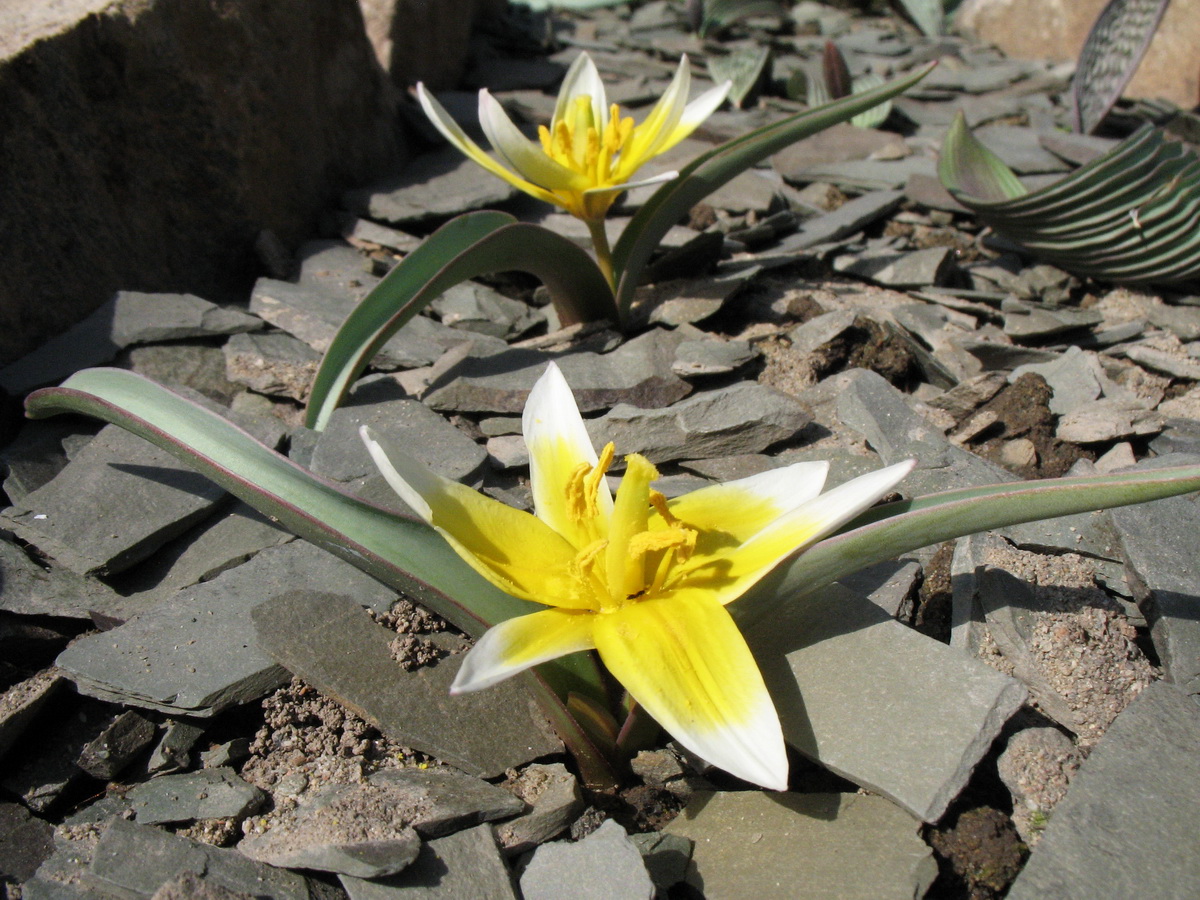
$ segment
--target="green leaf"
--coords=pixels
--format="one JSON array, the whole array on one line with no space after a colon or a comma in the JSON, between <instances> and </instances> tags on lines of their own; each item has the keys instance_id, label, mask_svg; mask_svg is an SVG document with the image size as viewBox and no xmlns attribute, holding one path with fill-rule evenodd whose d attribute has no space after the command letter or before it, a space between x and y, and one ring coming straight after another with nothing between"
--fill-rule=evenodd
<instances>
[{"instance_id":1,"label":"green leaf","mask_svg":"<svg viewBox=\"0 0 1200 900\"><path fill-rule=\"evenodd\" d=\"M940 181L948 191L963 194L986 201L1001 201L1023 196L1027 190L1007 165L972 135L966 124L964 114L960 111L955 117L943 140L938 169Z\"/></svg>"},{"instance_id":2,"label":"green leaf","mask_svg":"<svg viewBox=\"0 0 1200 900\"><path fill-rule=\"evenodd\" d=\"M742 19L752 16L783 16L783 8L779 0L704 0L702 22L699 29L699 35L704 38Z\"/></svg>"},{"instance_id":3,"label":"green leaf","mask_svg":"<svg viewBox=\"0 0 1200 900\"><path fill-rule=\"evenodd\" d=\"M1110 0L1100 14L1085 40L1071 85L1074 130L1091 134L1100 124L1136 71L1166 11L1170 0Z\"/></svg>"},{"instance_id":4,"label":"green leaf","mask_svg":"<svg viewBox=\"0 0 1200 900\"><path fill-rule=\"evenodd\" d=\"M614 249L614 269L617 279L617 307L623 323L628 318L630 305L643 268L667 232L698 202L745 170L795 142L860 113L907 90L932 70L933 63L904 78L892 81L879 88L794 115L777 123L764 126L702 154L682 169L678 177L659 188L625 228Z\"/></svg>"},{"instance_id":5,"label":"green leaf","mask_svg":"<svg viewBox=\"0 0 1200 900\"><path fill-rule=\"evenodd\" d=\"M757 622L780 604L796 601L857 570L919 548L977 532L1083 512L1150 501L1200 490L1200 466L1186 466L1130 473L1066 478L995 485L952 491L889 504L869 510L836 535L817 543L763 580L733 606L740 623Z\"/></svg>"},{"instance_id":6,"label":"green leaf","mask_svg":"<svg viewBox=\"0 0 1200 900\"><path fill-rule=\"evenodd\" d=\"M322 360L309 399L305 422L314 430L322 430L354 381L382 346L419 311L451 287L476 276L514 270L530 272L546 284L563 325L614 317L613 296L604 276L585 250L562 236L536 225L517 223L513 216L491 210L461 215L442 226L394 268L357 306L342 324Z\"/></svg>"},{"instance_id":7,"label":"green leaf","mask_svg":"<svg viewBox=\"0 0 1200 900\"><path fill-rule=\"evenodd\" d=\"M982 196L971 191L982 189L962 176L964 154L956 143L980 146L957 120L945 142L938 172L951 193L1001 236L1024 247L1031 255L1078 275L1131 284L1172 284L1200 277L1200 157L1180 143L1165 140L1161 132L1147 125L1112 150L1048 187L1016 197Z\"/></svg>"},{"instance_id":8,"label":"green leaf","mask_svg":"<svg viewBox=\"0 0 1200 900\"><path fill-rule=\"evenodd\" d=\"M718 84L727 80L731 82L729 98L735 107L740 109L746 100L753 97L758 87L766 76L771 58L771 51L769 47L761 48L743 48L723 56L713 54L708 57L708 70L713 81Z\"/></svg>"},{"instance_id":9,"label":"green leaf","mask_svg":"<svg viewBox=\"0 0 1200 900\"><path fill-rule=\"evenodd\" d=\"M855 116L851 120L851 124L861 128L877 128L883 125L891 113L893 106L891 99L886 101L866 111ZM881 85L885 82L882 77L872 72L868 72L853 80L852 87L852 93L856 94L865 92Z\"/></svg>"},{"instance_id":10,"label":"green leaf","mask_svg":"<svg viewBox=\"0 0 1200 900\"><path fill-rule=\"evenodd\" d=\"M152 442L283 526L413 598L476 638L493 623L543 608L507 595L480 577L426 523L363 502L263 445L223 417L130 371L103 368L80 371L59 387L34 392L27 400L27 413L34 418L69 412L93 416L120 426ZM594 660L585 654L576 654L542 666L526 682L593 782L613 783L613 775L602 753L594 747L566 710L561 699L573 691L599 697L605 695Z\"/></svg>"}]
</instances>

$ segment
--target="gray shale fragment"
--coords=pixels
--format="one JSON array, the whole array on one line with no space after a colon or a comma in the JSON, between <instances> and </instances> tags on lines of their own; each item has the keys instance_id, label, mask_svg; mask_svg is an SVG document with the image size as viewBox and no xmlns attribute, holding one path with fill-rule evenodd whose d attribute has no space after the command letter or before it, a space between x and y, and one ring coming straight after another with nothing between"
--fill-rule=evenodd
<instances>
[{"instance_id":1,"label":"gray shale fragment","mask_svg":"<svg viewBox=\"0 0 1200 900\"><path fill-rule=\"evenodd\" d=\"M578 842L554 842L537 847L520 877L520 887L524 900L562 900L565 896L578 900L649 900L654 896L655 888L638 849L621 826L608 819L595 831Z\"/></svg>"},{"instance_id":2,"label":"gray shale fragment","mask_svg":"<svg viewBox=\"0 0 1200 900\"><path fill-rule=\"evenodd\" d=\"M485 691L452 696L448 692L462 657L451 656L433 665L406 672L392 657L389 646L395 634L377 625L350 598L295 589L275 597L253 616L260 644L284 666L321 692L373 723L395 741L429 754L478 777L497 777L509 769L561 749L520 680L509 680Z\"/></svg>"},{"instance_id":3,"label":"gray shale fragment","mask_svg":"<svg viewBox=\"0 0 1200 900\"><path fill-rule=\"evenodd\" d=\"M203 517L225 492L204 476L179 466L171 455L116 425L104 427L51 482L27 495L20 506L6 509L0 519L13 532L78 574L119 572L153 553L156 549Z\"/></svg>"},{"instance_id":4,"label":"gray shale fragment","mask_svg":"<svg viewBox=\"0 0 1200 900\"><path fill-rule=\"evenodd\" d=\"M262 807L267 795L258 788L244 781L229 767L201 769L195 772L157 777L136 785L126 795L138 823L145 825L186 822L202 819L221 818L241 819Z\"/></svg>"},{"instance_id":5,"label":"gray shale fragment","mask_svg":"<svg viewBox=\"0 0 1200 900\"><path fill-rule=\"evenodd\" d=\"M925 822L936 821L959 793L1005 723L1027 697L1024 686L987 665L895 621L877 605L835 584L812 596L743 627L776 697L786 740L805 755L862 786L889 798Z\"/></svg>"},{"instance_id":6,"label":"gray shale fragment","mask_svg":"<svg viewBox=\"0 0 1200 900\"><path fill-rule=\"evenodd\" d=\"M95 739L84 746L77 761L80 768L93 777L107 781L112 779L132 762L134 758L153 741L156 731L154 724L136 712L130 710L121 714Z\"/></svg>"},{"instance_id":7,"label":"gray shale fragment","mask_svg":"<svg viewBox=\"0 0 1200 900\"><path fill-rule=\"evenodd\" d=\"M520 853L555 837L569 826L583 810L584 802L577 780L562 763L536 764L524 768L510 786L516 795L533 807L529 812L494 827L497 839L507 855Z\"/></svg>"},{"instance_id":8,"label":"gray shale fragment","mask_svg":"<svg viewBox=\"0 0 1200 900\"><path fill-rule=\"evenodd\" d=\"M418 858L399 874L383 879L367 880L341 875L340 880L351 900L489 900L517 900L512 877L496 845L489 825L481 825L422 843Z\"/></svg>"},{"instance_id":9,"label":"gray shale fragment","mask_svg":"<svg viewBox=\"0 0 1200 900\"><path fill-rule=\"evenodd\" d=\"M706 392L662 409L643 409L621 404L602 417L585 423L596 447L613 440L621 453L641 453L654 463L680 459L698 459L760 452L773 444L792 438L812 420L804 405L787 395L754 382L744 382Z\"/></svg>"},{"instance_id":10,"label":"gray shale fragment","mask_svg":"<svg viewBox=\"0 0 1200 900\"><path fill-rule=\"evenodd\" d=\"M1160 681L1149 686L1118 716L1077 773L1065 798L1056 806L1040 843L1007 895L1012 900L1090 900L1097 897L1152 897L1164 900L1191 900L1200 881L1200 855L1196 851L1196 836L1200 831L1200 706L1173 685Z\"/></svg>"},{"instance_id":11,"label":"gray shale fragment","mask_svg":"<svg viewBox=\"0 0 1200 900\"><path fill-rule=\"evenodd\" d=\"M867 795L815 793L807 794L753 792L697 792L684 811L666 827L665 833L690 838L695 844L686 882L709 900L792 900L801 895L807 900L868 900L907 900L923 896L938 872L930 847L919 837L917 824L907 813L881 798Z\"/></svg>"},{"instance_id":12,"label":"gray shale fragment","mask_svg":"<svg viewBox=\"0 0 1200 900\"><path fill-rule=\"evenodd\" d=\"M57 663L82 693L126 704L204 718L228 707L253 700L287 679L287 673L258 646L250 612L269 598L303 585L383 610L392 605L396 594L343 561L308 543L298 541L262 551L246 563L194 588L189 588L115 629L79 639L61 654Z\"/></svg>"}]
</instances>

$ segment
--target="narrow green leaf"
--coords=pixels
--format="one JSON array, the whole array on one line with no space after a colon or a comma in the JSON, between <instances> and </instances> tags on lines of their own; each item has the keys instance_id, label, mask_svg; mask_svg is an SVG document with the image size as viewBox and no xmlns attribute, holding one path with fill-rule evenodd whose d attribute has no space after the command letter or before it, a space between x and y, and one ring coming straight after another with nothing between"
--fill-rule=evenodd
<instances>
[{"instance_id":1,"label":"narrow green leaf","mask_svg":"<svg viewBox=\"0 0 1200 900\"><path fill-rule=\"evenodd\" d=\"M960 110L943 140L938 169L940 180L948 191L964 194L985 201L1000 201L1023 196L1027 190L1008 166L972 135L966 124L964 115Z\"/></svg>"},{"instance_id":2,"label":"narrow green leaf","mask_svg":"<svg viewBox=\"0 0 1200 900\"><path fill-rule=\"evenodd\" d=\"M794 602L857 570L919 548L974 533L1093 510L1140 503L1200 490L1200 466L1188 466L1112 475L1087 476L1005 484L947 492L880 506L863 514L840 533L813 546L778 569L733 606L740 622L750 623L770 614L779 604Z\"/></svg>"},{"instance_id":3,"label":"narrow green leaf","mask_svg":"<svg viewBox=\"0 0 1200 900\"><path fill-rule=\"evenodd\" d=\"M434 233L402 261L370 292L344 321L323 358L310 395L306 418L308 426L321 431L360 373L382 346L424 307L453 286L474 277L502 271L529 271L547 286L564 325L614 317L612 293L602 273L586 251L568 239L539 226L517 222L511 215L488 210L457 216Z\"/></svg>"},{"instance_id":4,"label":"narrow green leaf","mask_svg":"<svg viewBox=\"0 0 1200 900\"><path fill-rule=\"evenodd\" d=\"M1100 124L1136 71L1166 11L1170 0L1111 0L1101 12L1089 33L1082 48L1071 85L1074 130L1091 134Z\"/></svg>"},{"instance_id":5,"label":"narrow green leaf","mask_svg":"<svg viewBox=\"0 0 1200 900\"><path fill-rule=\"evenodd\" d=\"M889 82L878 88L794 115L780 122L764 126L702 154L682 169L678 178L660 187L625 228L614 249L614 266L618 285L616 303L623 322L627 318L640 273L665 234L698 202L747 169L793 143L858 114L908 89L925 77L935 64L930 64L905 77Z\"/></svg>"},{"instance_id":6,"label":"narrow green leaf","mask_svg":"<svg viewBox=\"0 0 1200 900\"><path fill-rule=\"evenodd\" d=\"M104 368L80 371L59 387L34 392L27 400L27 412L34 419L67 412L87 414L118 425L155 444L284 527L412 597L476 638L490 625L516 615L536 611L542 607L504 594L474 572L424 523L363 502L270 449L221 416L130 371ZM560 734L580 762L586 778L600 785L616 783L603 753L594 746L566 710L563 700L571 691L601 697L605 694L595 662L588 654L575 654L538 667L526 682Z\"/></svg>"},{"instance_id":7,"label":"narrow green leaf","mask_svg":"<svg viewBox=\"0 0 1200 900\"><path fill-rule=\"evenodd\" d=\"M751 47L736 50L724 56L713 54L708 57L708 69L712 80L718 84L727 80L731 82L729 99L736 108L741 109L746 100L754 97L761 82L766 78L771 59L771 47Z\"/></svg>"}]
</instances>

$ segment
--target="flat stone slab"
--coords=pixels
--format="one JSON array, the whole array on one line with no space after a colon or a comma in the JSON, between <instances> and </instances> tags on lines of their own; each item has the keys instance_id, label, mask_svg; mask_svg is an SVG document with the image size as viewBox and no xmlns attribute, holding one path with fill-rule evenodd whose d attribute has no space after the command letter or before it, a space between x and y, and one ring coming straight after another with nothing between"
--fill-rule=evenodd
<instances>
[{"instance_id":1,"label":"flat stone slab","mask_svg":"<svg viewBox=\"0 0 1200 900\"><path fill-rule=\"evenodd\" d=\"M351 900L480 900L518 900L511 874L497 847L489 825L481 825L425 842L415 861L398 874L390 877L370 880L341 875L340 880Z\"/></svg>"},{"instance_id":2,"label":"flat stone slab","mask_svg":"<svg viewBox=\"0 0 1200 900\"><path fill-rule=\"evenodd\" d=\"M395 593L343 561L308 543L299 541L262 551L246 563L196 587L183 590L176 596L113 630L79 639L61 654L57 663L83 694L126 704L193 716L208 717L228 707L253 700L287 679L287 673L259 646L251 616L252 610L272 597L304 587L323 591L383 611L394 603Z\"/></svg>"},{"instance_id":3,"label":"flat stone slab","mask_svg":"<svg viewBox=\"0 0 1200 900\"><path fill-rule=\"evenodd\" d=\"M207 513L225 492L206 477L179 465L173 457L141 438L113 424L102 429L53 480L27 495L19 506L7 508L0 518L13 532L78 574L119 572L153 553L161 544L183 532Z\"/></svg>"},{"instance_id":4,"label":"flat stone slab","mask_svg":"<svg viewBox=\"0 0 1200 900\"><path fill-rule=\"evenodd\" d=\"M791 396L754 382L744 382L699 394L668 407L659 409L641 409L622 403L603 416L586 422L589 434L597 448L610 440L615 443L618 454L641 453L654 463L680 459L698 459L757 453L776 443L793 437L812 420L808 410Z\"/></svg>"},{"instance_id":5,"label":"flat stone slab","mask_svg":"<svg viewBox=\"0 0 1200 900\"><path fill-rule=\"evenodd\" d=\"M237 310L223 308L192 294L149 293L120 291L87 317L0 372L0 386L14 395L20 395L33 388L59 382L80 369L108 363L124 348L138 344L242 333L262 329L263 321Z\"/></svg>"},{"instance_id":6,"label":"flat stone slab","mask_svg":"<svg viewBox=\"0 0 1200 900\"><path fill-rule=\"evenodd\" d=\"M21 615L44 615L75 619L90 619L93 611L108 615L120 609L124 604L123 598L100 581L79 575L60 565L52 564L44 567L31 560L26 552L9 541L0 539L0 610Z\"/></svg>"},{"instance_id":7,"label":"flat stone slab","mask_svg":"<svg viewBox=\"0 0 1200 900\"><path fill-rule=\"evenodd\" d=\"M749 627L746 635L777 703L786 740L805 755L858 784L887 797L924 821L937 821L960 791L1008 718L1019 708L1027 695L1024 686L975 659L895 621L876 604L834 584L816 595L782 608Z\"/></svg>"},{"instance_id":8,"label":"flat stone slab","mask_svg":"<svg viewBox=\"0 0 1200 900\"><path fill-rule=\"evenodd\" d=\"M342 594L338 596L298 589L272 599L253 615L259 643L283 666L320 691L376 725L393 740L436 757L480 778L498 777L508 769L562 749L519 680L508 680L484 691L451 696L448 691L463 657L453 656L408 672L393 659L388 647L395 633L373 623L361 610L361 605Z\"/></svg>"},{"instance_id":9,"label":"flat stone slab","mask_svg":"<svg viewBox=\"0 0 1200 900\"><path fill-rule=\"evenodd\" d=\"M919 837L918 824L907 813L882 798L867 795L771 793L754 791L731 793L696 792L686 809L666 827L665 833L690 838L695 844L686 882L709 900L795 900L906 900L923 895L938 873L930 847Z\"/></svg>"},{"instance_id":10,"label":"flat stone slab","mask_svg":"<svg viewBox=\"0 0 1200 900\"><path fill-rule=\"evenodd\" d=\"M194 821L200 819L233 817L240 819L260 808L268 796L260 789L244 781L231 768L219 767L181 774L157 777L137 785L126 794L138 823L148 825Z\"/></svg>"},{"instance_id":11,"label":"flat stone slab","mask_svg":"<svg viewBox=\"0 0 1200 900\"><path fill-rule=\"evenodd\" d=\"M661 329L653 329L606 354L597 354L586 351L558 355L531 349L516 348L493 354L467 356L443 374L430 387L422 400L435 409L449 411L520 414L532 388L551 360L557 361L582 413L605 409L622 402L647 409L666 406L687 396L691 388L670 371L679 338Z\"/></svg>"},{"instance_id":12,"label":"flat stone slab","mask_svg":"<svg viewBox=\"0 0 1200 900\"><path fill-rule=\"evenodd\" d=\"M609 819L588 836L577 842L554 842L537 847L519 879L523 900L560 900L566 896L577 900L650 900L655 894L655 888L637 847L619 824Z\"/></svg>"},{"instance_id":13,"label":"flat stone slab","mask_svg":"<svg viewBox=\"0 0 1200 900\"><path fill-rule=\"evenodd\" d=\"M1171 684L1159 682L1150 685L1119 715L1076 774L1064 799L1056 806L1041 841L1007 895L1012 900L1040 900L1051 897L1071 900L1100 897L1150 897L1177 900L1195 897L1200 878L1200 861L1196 836L1200 831L1200 705Z\"/></svg>"},{"instance_id":14,"label":"flat stone slab","mask_svg":"<svg viewBox=\"0 0 1200 900\"><path fill-rule=\"evenodd\" d=\"M1197 553L1196 536L1200 531L1200 508L1190 495L1112 509L1110 515L1120 534L1130 579L1136 598L1150 626L1152 639L1169 679L1190 695L1200 695L1200 560Z\"/></svg>"}]
</instances>

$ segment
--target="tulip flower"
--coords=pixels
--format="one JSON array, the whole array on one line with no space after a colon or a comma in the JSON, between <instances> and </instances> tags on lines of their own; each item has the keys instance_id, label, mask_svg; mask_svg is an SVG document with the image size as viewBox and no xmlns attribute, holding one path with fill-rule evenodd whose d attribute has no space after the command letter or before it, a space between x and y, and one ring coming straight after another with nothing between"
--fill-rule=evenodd
<instances>
[{"instance_id":1,"label":"tulip flower","mask_svg":"<svg viewBox=\"0 0 1200 900\"><path fill-rule=\"evenodd\" d=\"M775 790L786 790L788 763L778 716L753 656L726 607L783 560L835 530L886 494L912 469L911 461L869 473L822 495L827 463L805 462L701 489L668 501L650 486L659 473L639 454L627 455L625 473L614 498L604 478L615 454L611 443L596 454L566 380L552 362L530 394L522 420L530 457L534 514L523 512L437 474L400 450L388 448L365 426L361 436L389 485L483 577L511 595L546 606L545 610L504 620L487 631L468 653L452 687L453 693L483 689L530 667L576 651L593 650L636 701L683 746L741 778Z\"/></svg>"},{"instance_id":2,"label":"tulip flower","mask_svg":"<svg viewBox=\"0 0 1200 900\"><path fill-rule=\"evenodd\" d=\"M671 172L641 180L631 180L639 168L650 159L663 153L691 134L723 101L731 86L729 81L708 90L688 104L690 73L686 56L682 58L670 86L643 122L636 125L631 117L621 117L617 104L608 105L600 75L588 54L582 53L567 70L550 124L539 128L540 143L528 140L486 88L479 93L479 120L500 161L493 158L469 137L421 83L417 87L417 96L428 118L451 144L478 164L515 187L539 199L561 207L588 224L600 265L612 282L611 256L602 221L618 194L632 187L669 180L679 173Z\"/></svg>"}]
</instances>

